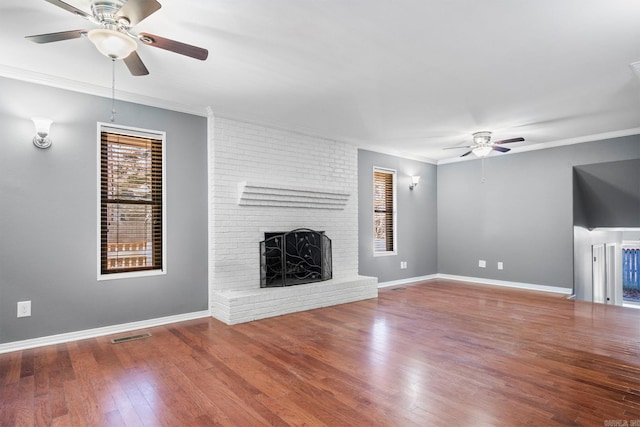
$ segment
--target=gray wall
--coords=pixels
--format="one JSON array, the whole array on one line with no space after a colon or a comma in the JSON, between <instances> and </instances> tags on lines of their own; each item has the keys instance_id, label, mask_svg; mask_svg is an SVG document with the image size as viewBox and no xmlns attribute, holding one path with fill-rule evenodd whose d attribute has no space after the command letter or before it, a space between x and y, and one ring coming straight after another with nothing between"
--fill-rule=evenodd
<instances>
[{"instance_id":1,"label":"gray wall","mask_svg":"<svg viewBox=\"0 0 640 427\"><path fill-rule=\"evenodd\" d=\"M601 163L576 167L574 175L574 220L575 225L585 226L590 229L600 227L640 227L640 159Z\"/></svg>"},{"instance_id":2,"label":"gray wall","mask_svg":"<svg viewBox=\"0 0 640 427\"><path fill-rule=\"evenodd\" d=\"M437 273L437 235L436 198L437 178L435 165L359 149L358 153L359 269L361 275L378 277L379 282L384 282L433 274ZM397 170L397 255L377 257L373 257L373 166ZM417 175L421 177L419 185L412 190L409 189L411 175ZM400 261L407 261L407 269L400 269Z\"/></svg>"},{"instance_id":3,"label":"gray wall","mask_svg":"<svg viewBox=\"0 0 640 427\"><path fill-rule=\"evenodd\" d=\"M96 281L97 213L96 122L109 122L112 101L107 99L4 78L0 78L0 342L9 342L166 316L207 310L207 205L206 118L117 101L117 124L167 132L167 275L121 280ZM45 116L54 120L51 130L53 145L47 150L37 149L31 142L34 132L32 116ZM32 300L32 317L16 319L16 302L22 300Z\"/></svg>"},{"instance_id":4,"label":"gray wall","mask_svg":"<svg viewBox=\"0 0 640 427\"><path fill-rule=\"evenodd\" d=\"M482 182L482 160L477 160L438 165L438 273L563 287L571 289L573 285L573 166L640 158L640 136L627 137L501 156L493 155L485 160L485 183ZM487 269L478 268L478 259L487 260ZM497 261L504 262L504 271L496 270Z\"/></svg>"}]
</instances>

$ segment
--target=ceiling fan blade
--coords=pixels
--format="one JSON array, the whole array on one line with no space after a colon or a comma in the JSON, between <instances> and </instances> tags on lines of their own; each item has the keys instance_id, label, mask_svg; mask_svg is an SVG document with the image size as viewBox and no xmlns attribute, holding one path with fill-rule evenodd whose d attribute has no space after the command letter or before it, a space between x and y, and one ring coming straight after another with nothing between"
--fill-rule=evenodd
<instances>
[{"instance_id":1,"label":"ceiling fan blade","mask_svg":"<svg viewBox=\"0 0 640 427\"><path fill-rule=\"evenodd\" d=\"M54 33L50 33L38 35L26 36L25 38L36 43L47 43L79 38L86 34L88 30L73 30L69 31L66 31Z\"/></svg>"},{"instance_id":2,"label":"ceiling fan blade","mask_svg":"<svg viewBox=\"0 0 640 427\"><path fill-rule=\"evenodd\" d=\"M150 73L146 67L139 56L135 50L130 55L123 59L125 64L133 76L138 76L147 75Z\"/></svg>"},{"instance_id":3,"label":"ceiling fan blade","mask_svg":"<svg viewBox=\"0 0 640 427\"><path fill-rule=\"evenodd\" d=\"M92 20L93 16L90 14L66 3L62 1L58 0L45 0L48 2L61 8L86 19Z\"/></svg>"},{"instance_id":4,"label":"ceiling fan blade","mask_svg":"<svg viewBox=\"0 0 640 427\"><path fill-rule=\"evenodd\" d=\"M156 47L201 60L206 60L208 56L208 50L202 48L168 39L158 36L146 33L140 33L139 36L140 41L144 44Z\"/></svg>"},{"instance_id":5,"label":"ceiling fan blade","mask_svg":"<svg viewBox=\"0 0 640 427\"><path fill-rule=\"evenodd\" d=\"M456 149L465 148L469 148L473 147L470 145L466 145L468 146L462 146L448 147L442 149L444 150Z\"/></svg>"},{"instance_id":6,"label":"ceiling fan blade","mask_svg":"<svg viewBox=\"0 0 640 427\"><path fill-rule=\"evenodd\" d=\"M467 152L460 156L460 157L464 157L470 154L471 153L473 152L471 151L469 151Z\"/></svg>"},{"instance_id":7,"label":"ceiling fan blade","mask_svg":"<svg viewBox=\"0 0 640 427\"><path fill-rule=\"evenodd\" d=\"M115 14L116 19L126 17L132 27L134 26L161 8L161 4L155 0L128 0Z\"/></svg>"},{"instance_id":8,"label":"ceiling fan blade","mask_svg":"<svg viewBox=\"0 0 640 427\"><path fill-rule=\"evenodd\" d=\"M492 146L492 149L497 151L505 153L509 151L510 151L510 149L505 147L497 146Z\"/></svg>"},{"instance_id":9,"label":"ceiling fan blade","mask_svg":"<svg viewBox=\"0 0 640 427\"><path fill-rule=\"evenodd\" d=\"M521 142L525 140L524 138L520 137L517 138L507 139L494 142L492 143L495 144L504 144L508 143Z\"/></svg>"}]
</instances>

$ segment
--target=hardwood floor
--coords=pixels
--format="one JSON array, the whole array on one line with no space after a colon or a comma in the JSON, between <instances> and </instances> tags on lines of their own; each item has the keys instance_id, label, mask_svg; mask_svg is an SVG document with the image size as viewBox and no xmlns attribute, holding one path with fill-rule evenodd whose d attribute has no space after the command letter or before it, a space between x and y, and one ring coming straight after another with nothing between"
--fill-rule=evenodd
<instances>
[{"instance_id":1,"label":"hardwood floor","mask_svg":"<svg viewBox=\"0 0 640 427\"><path fill-rule=\"evenodd\" d=\"M381 426L586 425L591 426L640 425L640 310L566 300L567 296L446 281L433 281L380 290L379 298L232 326L208 318L148 329L152 338L111 345L109 336L0 355L0 421L7 426L51 425L284 426Z\"/></svg>"}]
</instances>

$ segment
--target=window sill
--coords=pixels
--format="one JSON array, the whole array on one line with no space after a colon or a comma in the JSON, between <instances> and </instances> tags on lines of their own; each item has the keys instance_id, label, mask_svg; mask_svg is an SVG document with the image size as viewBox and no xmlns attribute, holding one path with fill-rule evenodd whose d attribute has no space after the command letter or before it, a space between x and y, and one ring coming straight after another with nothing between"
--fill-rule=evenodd
<instances>
[{"instance_id":1,"label":"window sill","mask_svg":"<svg viewBox=\"0 0 640 427\"><path fill-rule=\"evenodd\" d=\"M390 251L388 252L374 252L373 255L375 257L394 256L397 255L397 251Z\"/></svg>"},{"instance_id":2,"label":"window sill","mask_svg":"<svg viewBox=\"0 0 640 427\"><path fill-rule=\"evenodd\" d=\"M145 270L147 271L129 272L122 273L104 274L98 274L97 280L101 281L137 278L142 277L149 277L153 276L166 275L166 270Z\"/></svg>"}]
</instances>

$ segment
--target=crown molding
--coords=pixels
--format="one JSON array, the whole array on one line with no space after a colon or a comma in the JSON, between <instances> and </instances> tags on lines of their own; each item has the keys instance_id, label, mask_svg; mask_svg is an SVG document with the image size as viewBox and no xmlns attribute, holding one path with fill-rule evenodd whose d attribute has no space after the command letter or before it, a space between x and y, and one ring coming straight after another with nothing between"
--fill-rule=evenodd
<instances>
[{"instance_id":1,"label":"crown molding","mask_svg":"<svg viewBox=\"0 0 640 427\"><path fill-rule=\"evenodd\" d=\"M112 97L112 88L77 81L12 67L4 65L0 65L0 76L13 79L77 92L92 95L108 98ZM119 100L184 113L207 117L207 111L205 106L198 106L186 105L161 99L119 90L115 89L115 98Z\"/></svg>"}]
</instances>

